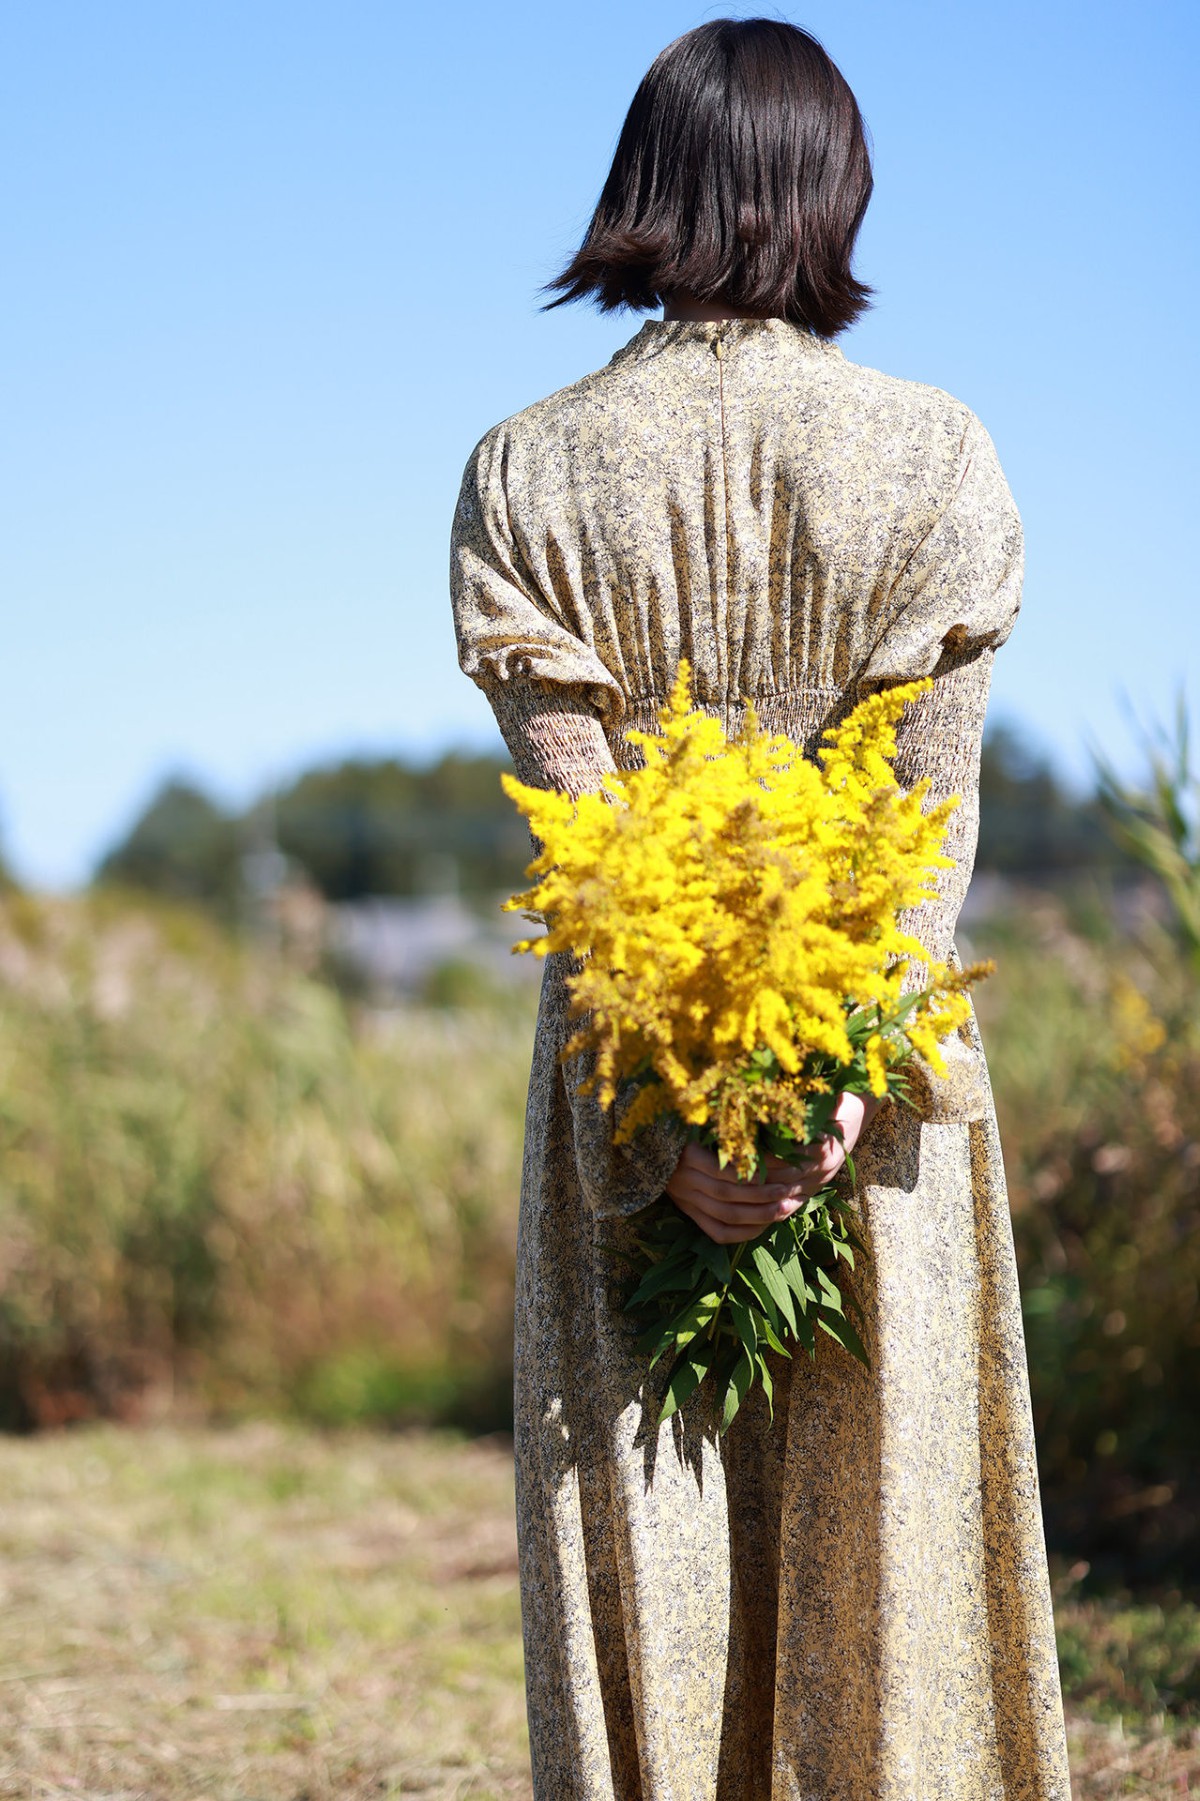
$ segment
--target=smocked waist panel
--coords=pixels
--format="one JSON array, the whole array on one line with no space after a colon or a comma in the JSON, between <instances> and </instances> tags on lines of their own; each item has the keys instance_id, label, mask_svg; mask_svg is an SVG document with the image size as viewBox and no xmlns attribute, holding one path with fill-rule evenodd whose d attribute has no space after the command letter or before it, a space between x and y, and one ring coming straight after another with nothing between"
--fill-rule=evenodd
<instances>
[{"instance_id":1,"label":"smocked waist panel","mask_svg":"<svg viewBox=\"0 0 1200 1801\"><path fill-rule=\"evenodd\" d=\"M800 745L807 756L814 756L826 729L838 723L850 711L855 697L849 689L824 685L767 691L752 697L760 728L771 733L781 733ZM659 711L667 697L647 695L627 700L624 716L610 742L617 766L627 770L642 766L642 747L625 742L624 735L628 730L656 731ZM747 708L745 698L733 697L726 700L700 703L700 710L720 721L727 736L733 736L745 722Z\"/></svg>"}]
</instances>

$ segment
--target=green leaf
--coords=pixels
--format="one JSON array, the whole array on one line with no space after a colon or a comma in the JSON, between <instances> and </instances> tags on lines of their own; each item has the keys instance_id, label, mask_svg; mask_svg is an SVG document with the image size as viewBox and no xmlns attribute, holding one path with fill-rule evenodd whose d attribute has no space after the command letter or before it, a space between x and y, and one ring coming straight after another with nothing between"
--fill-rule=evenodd
<instances>
[{"instance_id":1,"label":"green leaf","mask_svg":"<svg viewBox=\"0 0 1200 1801\"><path fill-rule=\"evenodd\" d=\"M757 1245L752 1250L751 1255L755 1267L762 1279L772 1299L794 1333L796 1329L795 1310L791 1291L776 1260L765 1245Z\"/></svg>"},{"instance_id":2,"label":"green leaf","mask_svg":"<svg viewBox=\"0 0 1200 1801\"><path fill-rule=\"evenodd\" d=\"M729 1312L743 1346L753 1355L757 1347L759 1334L754 1310L736 1293L730 1292L728 1299Z\"/></svg>"},{"instance_id":3,"label":"green leaf","mask_svg":"<svg viewBox=\"0 0 1200 1801\"><path fill-rule=\"evenodd\" d=\"M770 1324L764 1317L759 1320L759 1331L761 1337L770 1348L781 1355L790 1359L791 1354L781 1340L772 1329Z\"/></svg>"},{"instance_id":4,"label":"green leaf","mask_svg":"<svg viewBox=\"0 0 1200 1801\"><path fill-rule=\"evenodd\" d=\"M689 1301L685 1309L674 1316L673 1326L677 1336L685 1332L693 1332L709 1323L713 1314L717 1312L722 1302L723 1295L714 1289L710 1289Z\"/></svg>"},{"instance_id":5,"label":"green leaf","mask_svg":"<svg viewBox=\"0 0 1200 1801\"><path fill-rule=\"evenodd\" d=\"M844 1314L836 1313L827 1314L823 1309L818 1316L818 1323L824 1331L842 1345L848 1351L866 1368L870 1369L870 1362L862 1342L854 1328Z\"/></svg>"},{"instance_id":6,"label":"green leaf","mask_svg":"<svg viewBox=\"0 0 1200 1801\"><path fill-rule=\"evenodd\" d=\"M797 1338L811 1357L815 1354L815 1335L812 1316L802 1312L799 1316L797 1324Z\"/></svg>"},{"instance_id":7,"label":"green leaf","mask_svg":"<svg viewBox=\"0 0 1200 1801\"><path fill-rule=\"evenodd\" d=\"M655 1265L643 1278L626 1303L626 1310L631 1312L639 1310L660 1295L672 1292L688 1292L694 1285L694 1279L686 1265L672 1257L668 1257Z\"/></svg>"},{"instance_id":8,"label":"green leaf","mask_svg":"<svg viewBox=\"0 0 1200 1801\"><path fill-rule=\"evenodd\" d=\"M753 1264L742 1263L738 1267L736 1274L757 1303L765 1317L778 1332L780 1326L780 1317L766 1283L757 1269Z\"/></svg>"},{"instance_id":9,"label":"green leaf","mask_svg":"<svg viewBox=\"0 0 1200 1801\"><path fill-rule=\"evenodd\" d=\"M743 1349L734 1366L725 1395L721 1421L721 1431L728 1430L753 1381L755 1367L751 1356Z\"/></svg>"},{"instance_id":10,"label":"green leaf","mask_svg":"<svg viewBox=\"0 0 1200 1801\"><path fill-rule=\"evenodd\" d=\"M639 1355L651 1357L651 1367L658 1361L664 1351L674 1347L675 1340L673 1326L671 1320L663 1320L655 1323L642 1332L637 1341L636 1348Z\"/></svg>"},{"instance_id":11,"label":"green leaf","mask_svg":"<svg viewBox=\"0 0 1200 1801\"><path fill-rule=\"evenodd\" d=\"M824 1297L824 1305L840 1315L844 1310L843 1298L840 1290L823 1268L817 1266L815 1273Z\"/></svg>"},{"instance_id":12,"label":"green leaf","mask_svg":"<svg viewBox=\"0 0 1200 1801\"><path fill-rule=\"evenodd\" d=\"M807 1115L808 1137L810 1143L814 1142L828 1134L835 1126L833 1118L840 1096L835 1092L812 1095L807 1102Z\"/></svg>"},{"instance_id":13,"label":"green leaf","mask_svg":"<svg viewBox=\"0 0 1200 1801\"><path fill-rule=\"evenodd\" d=\"M700 1385L708 1371L712 1355L711 1347L706 1344L694 1352L688 1353L676 1364L669 1378L666 1395L658 1420L659 1425L673 1415Z\"/></svg>"},{"instance_id":14,"label":"green leaf","mask_svg":"<svg viewBox=\"0 0 1200 1801\"><path fill-rule=\"evenodd\" d=\"M702 1235L701 1242L695 1246L696 1258L701 1265L721 1286L728 1285L732 1275L730 1254L728 1248Z\"/></svg>"},{"instance_id":15,"label":"green leaf","mask_svg":"<svg viewBox=\"0 0 1200 1801\"><path fill-rule=\"evenodd\" d=\"M810 1303L816 1303L819 1297L807 1279L806 1267L809 1260L798 1255L781 1265L781 1272L791 1291L799 1302L802 1315Z\"/></svg>"},{"instance_id":16,"label":"green leaf","mask_svg":"<svg viewBox=\"0 0 1200 1801\"><path fill-rule=\"evenodd\" d=\"M776 1126L771 1128L761 1129L761 1150L789 1164L797 1161L796 1153L804 1148L807 1141L797 1135L788 1127Z\"/></svg>"},{"instance_id":17,"label":"green leaf","mask_svg":"<svg viewBox=\"0 0 1200 1801\"><path fill-rule=\"evenodd\" d=\"M760 1351L756 1357L757 1372L766 1396L770 1420L773 1424L773 1383L764 1354Z\"/></svg>"},{"instance_id":18,"label":"green leaf","mask_svg":"<svg viewBox=\"0 0 1200 1801\"><path fill-rule=\"evenodd\" d=\"M885 1031L888 1026L902 1025L907 1019L912 1010L917 1007L922 1000L926 991L918 990L909 995L896 1006L881 1023L881 1029Z\"/></svg>"},{"instance_id":19,"label":"green leaf","mask_svg":"<svg viewBox=\"0 0 1200 1801\"><path fill-rule=\"evenodd\" d=\"M652 1369L667 1348L685 1349L710 1322L720 1306L722 1297L711 1290L689 1301L687 1305L670 1316L660 1327L661 1338L653 1341L658 1348L654 1349L650 1364Z\"/></svg>"}]
</instances>

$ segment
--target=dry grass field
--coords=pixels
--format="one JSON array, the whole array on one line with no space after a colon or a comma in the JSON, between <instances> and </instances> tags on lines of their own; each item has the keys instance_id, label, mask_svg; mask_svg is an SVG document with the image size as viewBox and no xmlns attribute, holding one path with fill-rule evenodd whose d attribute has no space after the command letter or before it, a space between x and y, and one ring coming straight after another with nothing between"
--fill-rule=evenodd
<instances>
[{"instance_id":1,"label":"dry grass field","mask_svg":"<svg viewBox=\"0 0 1200 1801\"><path fill-rule=\"evenodd\" d=\"M0 1796L33 1801L351 1801L417 1794L429 1801L490 1801L530 1795L524 1724L509 1451L503 1442L424 1434L315 1433L287 1425L253 1424L234 1429L96 1426L0 1442ZM1089 1718L1071 1717L1077 1798L1200 1794L1200 1734L1145 1718ZM1090 1643L1095 1667L1085 1670L1091 1712L1112 1715L1112 1680L1103 1675L1122 1621L1068 1602L1076 1661Z\"/></svg>"},{"instance_id":2,"label":"dry grass field","mask_svg":"<svg viewBox=\"0 0 1200 1801\"><path fill-rule=\"evenodd\" d=\"M269 1425L227 1432L101 1428L0 1442L0 1481L5 1497L0 1536L0 1795L32 1801L84 1796L93 1801L322 1801L399 1796L498 1798L528 1795L514 1543L509 1514L512 1463L502 1447L404 1436L321 1436Z\"/></svg>"}]
</instances>

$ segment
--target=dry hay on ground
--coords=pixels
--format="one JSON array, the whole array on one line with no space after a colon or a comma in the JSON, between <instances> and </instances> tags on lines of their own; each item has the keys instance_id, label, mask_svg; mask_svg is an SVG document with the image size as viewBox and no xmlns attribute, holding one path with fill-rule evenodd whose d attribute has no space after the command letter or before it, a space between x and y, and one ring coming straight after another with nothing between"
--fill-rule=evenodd
<instances>
[{"instance_id":1,"label":"dry hay on ground","mask_svg":"<svg viewBox=\"0 0 1200 1801\"><path fill-rule=\"evenodd\" d=\"M442 1801L530 1801L524 1722L510 1452L504 1444L425 1435L318 1434L264 1423L231 1430L92 1428L0 1442L0 1484L6 1497L0 1530L0 1797L46 1801L378 1801L407 1794ZM1072 1719L1076 1801L1162 1800L1200 1791L1200 1745L1149 1724L1114 1726Z\"/></svg>"}]
</instances>

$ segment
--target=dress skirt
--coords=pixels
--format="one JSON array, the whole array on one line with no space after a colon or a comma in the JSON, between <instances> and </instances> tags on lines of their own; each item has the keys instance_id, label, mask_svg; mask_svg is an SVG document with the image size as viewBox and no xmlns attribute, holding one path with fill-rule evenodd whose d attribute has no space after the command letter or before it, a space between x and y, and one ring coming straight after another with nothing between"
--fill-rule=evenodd
<instances>
[{"instance_id":1,"label":"dress skirt","mask_svg":"<svg viewBox=\"0 0 1200 1801\"><path fill-rule=\"evenodd\" d=\"M871 1361L869 1372L821 1333L816 1358L775 1359L773 1421L757 1386L722 1439L699 1396L661 1429L622 1302L631 1220L595 1220L576 1178L577 1145L558 1052L567 1031L561 961L548 960L530 1090L516 1309L516 1444L521 1577L534 1792L549 1801L1069 1801L1069 1786L1011 1228L993 1111L971 1124L930 1124L889 1103L876 1117L857 1151L862 1258L855 1279Z\"/></svg>"}]
</instances>

